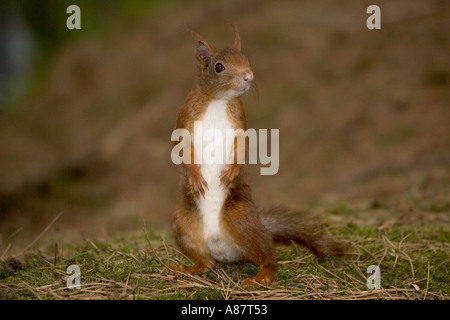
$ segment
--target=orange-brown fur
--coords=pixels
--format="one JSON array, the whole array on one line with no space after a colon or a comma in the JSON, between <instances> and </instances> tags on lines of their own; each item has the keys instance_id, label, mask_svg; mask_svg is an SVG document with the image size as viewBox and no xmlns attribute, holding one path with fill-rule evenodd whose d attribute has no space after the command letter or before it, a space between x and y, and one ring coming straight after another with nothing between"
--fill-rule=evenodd
<instances>
[{"instance_id":1,"label":"orange-brown fur","mask_svg":"<svg viewBox=\"0 0 450 320\"><path fill-rule=\"evenodd\" d=\"M313 235L314 227L303 225L303 219L286 209L259 210L252 201L251 190L246 171L246 165L237 164L237 143L235 138L233 147L235 156L234 163L226 165L221 174L221 183L228 192L220 214L220 225L221 233L229 245L241 253L243 260L259 265L260 269L256 276L245 280L243 284L250 285L257 283L268 284L272 282L277 265L274 246L276 242L288 243L294 241L306 246L319 256L323 254L343 254L342 247L320 235ZM234 48L215 49L201 36L194 32L188 31L196 42L196 53L198 68L197 78L191 91L187 96L176 120L175 128L186 128L193 136L194 121L202 119L210 102L216 98L220 91L234 87L233 77L238 77L244 72L249 72L250 66L246 57L240 53L240 38L236 28ZM195 262L194 266L187 268L177 264L170 266L174 270L195 273L214 267L216 261L210 254L204 238L202 217L197 206L196 198L204 196L204 190L208 187L197 164L194 164L194 145L191 143L191 164L181 164L180 186L181 200L175 210L173 218L173 228L177 245L187 256ZM240 97L235 97L227 102L226 114L234 129L247 130L245 113ZM217 61L223 62L226 66L227 73L218 76L210 66ZM248 140L244 151L248 157Z\"/></svg>"}]
</instances>

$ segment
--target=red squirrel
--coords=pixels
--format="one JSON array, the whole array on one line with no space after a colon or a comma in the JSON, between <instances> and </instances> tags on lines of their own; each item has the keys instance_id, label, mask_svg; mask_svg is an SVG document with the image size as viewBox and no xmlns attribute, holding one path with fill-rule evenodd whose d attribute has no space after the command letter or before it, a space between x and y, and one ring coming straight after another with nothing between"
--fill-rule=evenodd
<instances>
[{"instance_id":1,"label":"red squirrel","mask_svg":"<svg viewBox=\"0 0 450 320\"><path fill-rule=\"evenodd\" d=\"M293 241L307 247L317 256L328 254L343 254L343 249L340 244L316 232L314 227L294 212L280 207L263 210L258 208L253 201L245 164L239 164L237 160L237 152L244 152L248 158L248 142L244 143L245 150L238 150L237 140L220 144L225 151L222 159L213 163L199 163L194 160L202 157L202 153L208 144L199 142L202 137L195 136L194 121L202 121L203 129L214 129L223 132L228 129L247 131L246 116L240 96L250 88L254 75L248 59L241 51L241 42L238 30L233 23L235 34L234 47L219 49L212 47L205 38L193 31L187 30L195 41L195 53L198 69L197 77L192 89L186 98L177 117L175 129L187 129L191 135L191 162L181 164L180 190L181 200L175 209L173 217L173 230L176 243L182 252L196 264L188 268L177 263L169 266L170 269L194 274L212 269L216 263L232 263L246 261L256 264L260 267L255 277L244 280L243 285L269 284L273 281L277 265L277 261L274 248L276 244L289 244Z\"/></svg>"}]
</instances>

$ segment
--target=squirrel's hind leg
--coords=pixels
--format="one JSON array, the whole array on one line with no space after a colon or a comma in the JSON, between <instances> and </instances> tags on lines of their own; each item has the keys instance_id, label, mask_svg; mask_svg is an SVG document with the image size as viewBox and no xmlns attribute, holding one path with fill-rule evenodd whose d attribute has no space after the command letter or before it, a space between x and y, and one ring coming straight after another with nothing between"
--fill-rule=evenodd
<instances>
[{"instance_id":1,"label":"squirrel's hind leg","mask_svg":"<svg viewBox=\"0 0 450 320\"><path fill-rule=\"evenodd\" d=\"M273 282L274 278L274 274L276 270L276 263L275 265L269 264L271 265L261 265L261 266L256 276L252 278L248 278L244 279L243 284L245 286L254 286L259 284L263 285L267 285Z\"/></svg>"},{"instance_id":2,"label":"squirrel's hind leg","mask_svg":"<svg viewBox=\"0 0 450 320\"><path fill-rule=\"evenodd\" d=\"M171 270L190 274L204 273L209 271L215 266L215 260L210 256L203 238L203 233L202 224L198 212L194 211L190 211L179 205L175 210L173 220L173 229L176 243L180 250L190 259L195 263L193 266L187 267L177 263L172 264L167 267Z\"/></svg>"},{"instance_id":3,"label":"squirrel's hind leg","mask_svg":"<svg viewBox=\"0 0 450 320\"><path fill-rule=\"evenodd\" d=\"M273 281L275 272L277 267L277 262L271 233L266 228L259 219L257 211L252 202L248 201L244 198L240 199L234 198L233 201L228 201L225 205L225 213L222 217L222 222L228 237L235 247L237 247L245 260L260 266L260 268L256 276L252 278L245 279L243 284L247 286L259 284L269 284Z\"/></svg>"},{"instance_id":4,"label":"squirrel's hind leg","mask_svg":"<svg viewBox=\"0 0 450 320\"><path fill-rule=\"evenodd\" d=\"M169 265L168 268L173 271L185 273L193 275L200 273L202 273L200 274L206 273L213 269L214 265L214 262L208 261L204 262L200 262L195 264L195 265L188 267L181 265L183 264L176 263Z\"/></svg>"}]
</instances>

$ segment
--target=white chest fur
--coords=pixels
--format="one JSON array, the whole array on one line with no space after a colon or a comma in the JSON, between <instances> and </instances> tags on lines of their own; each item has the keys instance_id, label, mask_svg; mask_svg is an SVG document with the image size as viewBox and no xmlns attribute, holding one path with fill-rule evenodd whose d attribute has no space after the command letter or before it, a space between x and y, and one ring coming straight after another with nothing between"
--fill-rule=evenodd
<instances>
[{"instance_id":1,"label":"white chest fur","mask_svg":"<svg viewBox=\"0 0 450 320\"><path fill-rule=\"evenodd\" d=\"M221 172L226 165L226 161L231 157L233 141L230 137L230 132L233 128L226 114L227 106L227 100L215 100L210 103L204 116L200 126L201 130L196 130L194 134L194 148L197 159L202 159L201 164L201 172L208 185L204 197L200 197L197 202L203 221L203 229L204 237L211 255L215 259L222 262L232 262L240 259L240 253L235 250L225 241L220 228L220 217L223 205L227 195L227 191L220 181Z\"/></svg>"}]
</instances>

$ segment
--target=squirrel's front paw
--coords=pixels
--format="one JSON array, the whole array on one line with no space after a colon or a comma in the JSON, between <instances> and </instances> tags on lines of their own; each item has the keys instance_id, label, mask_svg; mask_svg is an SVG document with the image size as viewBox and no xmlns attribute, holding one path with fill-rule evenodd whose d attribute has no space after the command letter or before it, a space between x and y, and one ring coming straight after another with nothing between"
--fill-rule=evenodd
<instances>
[{"instance_id":1,"label":"squirrel's front paw","mask_svg":"<svg viewBox=\"0 0 450 320\"><path fill-rule=\"evenodd\" d=\"M222 184L226 187L228 187L235 178L239 175L241 167L241 165L232 163L233 164L229 164L222 170L220 178Z\"/></svg>"},{"instance_id":2,"label":"squirrel's front paw","mask_svg":"<svg viewBox=\"0 0 450 320\"><path fill-rule=\"evenodd\" d=\"M201 194L204 198L205 194L205 190L204 188L208 189L208 185L201 172L198 166L194 164L195 165L191 165L187 166L187 170L188 182L192 190L197 198L199 198Z\"/></svg>"}]
</instances>

